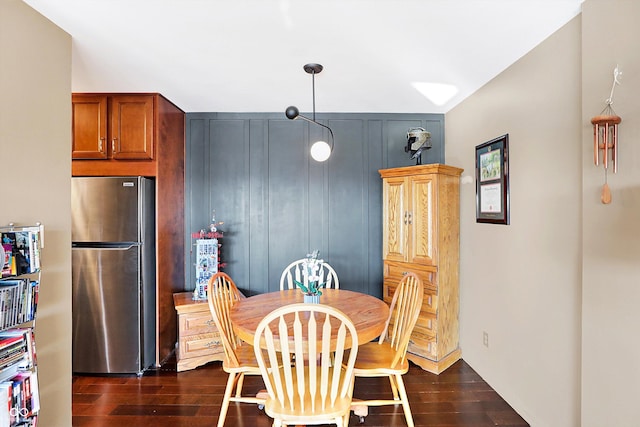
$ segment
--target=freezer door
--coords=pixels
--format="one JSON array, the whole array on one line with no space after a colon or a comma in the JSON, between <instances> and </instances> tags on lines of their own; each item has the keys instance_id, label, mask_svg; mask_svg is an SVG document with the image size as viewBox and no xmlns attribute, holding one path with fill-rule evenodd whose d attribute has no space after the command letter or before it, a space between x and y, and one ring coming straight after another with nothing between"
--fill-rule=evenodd
<instances>
[{"instance_id":1,"label":"freezer door","mask_svg":"<svg viewBox=\"0 0 640 427\"><path fill-rule=\"evenodd\" d=\"M153 218L153 196L148 189L149 180L141 177L73 177L72 182L72 242L142 242L141 232L148 226L144 223L149 215ZM154 227L151 221L149 228Z\"/></svg>"},{"instance_id":2,"label":"freezer door","mask_svg":"<svg viewBox=\"0 0 640 427\"><path fill-rule=\"evenodd\" d=\"M144 310L152 308L144 307L140 268L140 247L135 245L127 248L73 248L72 253L73 319L73 371L80 373L141 373L146 366L141 351L145 345L145 340L152 340L156 332L144 326Z\"/></svg>"}]
</instances>

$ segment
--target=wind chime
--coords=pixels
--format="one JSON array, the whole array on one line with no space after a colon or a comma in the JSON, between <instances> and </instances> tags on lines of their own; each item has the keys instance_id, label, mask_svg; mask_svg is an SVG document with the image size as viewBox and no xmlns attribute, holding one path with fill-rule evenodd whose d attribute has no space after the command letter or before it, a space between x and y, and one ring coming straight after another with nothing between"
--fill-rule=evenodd
<instances>
[{"instance_id":1,"label":"wind chime","mask_svg":"<svg viewBox=\"0 0 640 427\"><path fill-rule=\"evenodd\" d=\"M605 182L602 189L601 200L602 204L609 204L611 201L611 194L607 179L609 163L613 164L613 171L617 174L618 156L618 126L622 119L614 111L612 107L614 90L616 85L620 83L618 79L621 73L616 65L613 74L613 82L609 98L606 101L606 106L599 116L592 117L591 122L594 128L594 163L598 167L602 158L605 174Z\"/></svg>"}]
</instances>

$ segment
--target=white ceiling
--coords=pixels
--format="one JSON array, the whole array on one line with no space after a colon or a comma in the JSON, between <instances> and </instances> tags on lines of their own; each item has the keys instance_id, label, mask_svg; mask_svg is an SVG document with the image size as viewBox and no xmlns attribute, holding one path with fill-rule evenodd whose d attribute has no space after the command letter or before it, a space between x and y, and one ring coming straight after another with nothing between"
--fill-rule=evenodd
<instances>
[{"instance_id":1,"label":"white ceiling","mask_svg":"<svg viewBox=\"0 0 640 427\"><path fill-rule=\"evenodd\" d=\"M525 54L579 13L583 0L23 0L72 36L72 91L77 92L160 92L187 112L283 112L288 105L296 105L304 112L312 111L312 82L302 65L313 62L322 64L325 70L315 77L316 112L445 113ZM435 105L413 87L414 82L447 84L457 87L458 93L444 105Z\"/></svg>"}]
</instances>

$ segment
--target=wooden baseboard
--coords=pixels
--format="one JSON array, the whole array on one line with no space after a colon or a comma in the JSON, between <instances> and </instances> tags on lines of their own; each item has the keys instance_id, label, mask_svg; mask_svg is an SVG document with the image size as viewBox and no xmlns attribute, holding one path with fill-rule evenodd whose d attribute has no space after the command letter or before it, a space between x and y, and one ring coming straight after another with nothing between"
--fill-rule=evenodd
<instances>
[{"instance_id":1,"label":"wooden baseboard","mask_svg":"<svg viewBox=\"0 0 640 427\"><path fill-rule=\"evenodd\" d=\"M407 353L407 359L419 366L424 370L436 374L440 374L452 365L461 358L461 349L457 349L452 352L443 358L438 361L430 360L418 355L410 353Z\"/></svg>"}]
</instances>

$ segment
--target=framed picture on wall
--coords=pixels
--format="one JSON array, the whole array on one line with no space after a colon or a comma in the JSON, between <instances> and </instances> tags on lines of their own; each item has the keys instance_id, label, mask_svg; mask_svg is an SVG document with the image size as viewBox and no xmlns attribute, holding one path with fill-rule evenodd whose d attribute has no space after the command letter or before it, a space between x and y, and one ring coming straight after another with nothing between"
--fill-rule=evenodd
<instances>
[{"instance_id":1,"label":"framed picture on wall","mask_svg":"<svg viewBox=\"0 0 640 427\"><path fill-rule=\"evenodd\" d=\"M476 223L491 223L508 225L510 221L509 214L509 174L508 151L508 133L475 147L476 157Z\"/></svg>"}]
</instances>

